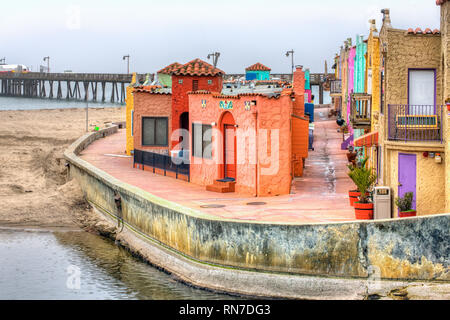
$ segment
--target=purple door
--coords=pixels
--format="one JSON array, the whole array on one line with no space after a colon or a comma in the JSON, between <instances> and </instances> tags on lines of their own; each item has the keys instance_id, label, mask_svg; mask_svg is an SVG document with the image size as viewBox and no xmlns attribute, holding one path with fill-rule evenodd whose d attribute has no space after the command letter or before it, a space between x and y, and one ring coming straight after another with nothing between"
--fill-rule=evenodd
<instances>
[{"instance_id":1,"label":"purple door","mask_svg":"<svg viewBox=\"0 0 450 320\"><path fill-rule=\"evenodd\" d=\"M414 154L399 153L398 158L398 196L403 197L405 193L409 192L413 192L414 196L413 197L412 209L416 209L416 155Z\"/></svg>"}]
</instances>

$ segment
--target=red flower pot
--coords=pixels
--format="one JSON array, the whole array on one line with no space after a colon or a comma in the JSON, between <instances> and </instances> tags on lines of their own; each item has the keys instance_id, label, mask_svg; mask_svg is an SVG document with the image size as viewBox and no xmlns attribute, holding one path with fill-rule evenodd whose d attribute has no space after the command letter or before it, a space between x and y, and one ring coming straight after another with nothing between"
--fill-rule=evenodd
<instances>
[{"instance_id":1,"label":"red flower pot","mask_svg":"<svg viewBox=\"0 0 450 320\"><path fill-rule=\"evenodd\" d=\"M349 196L350 206L353 206L354 202L358 201L358 197L360 196L360 192L357 190L349 190Z\"/></svg>"},{"instance_id":2,"label":"red flower pot","mask_svg":"<svg viewBox=\"0 0 450 320\"><path fill-rule=\"evenodd\" d=\"M373 219L373 203L366 203L354 202L355 212L356 219L365 220L369 220Z\"/></svg>"},{"instance_id":3,"label":"red flower pot","mask_svg":"<svg viewBox=\"0 0 450 320\"><path fill-rule=\"evenodd\" d=\"M349 196L350 206L354 206L354 202L358 201L361 194L359 191L360 190L349 190ZM368 196L371 194L367 193L365 194Z\"/></svg>"},{"instance_id":4,"label":"red flower pot","mask_svg":"<svg viewBox=\"0 0 450 320\"><path fill-rule=\"evenodd\" d=\"M414 210L408 210L410 211L399 212L399 217L411 217L416 216L416 211Z\"/></svg>"}]
</instances>

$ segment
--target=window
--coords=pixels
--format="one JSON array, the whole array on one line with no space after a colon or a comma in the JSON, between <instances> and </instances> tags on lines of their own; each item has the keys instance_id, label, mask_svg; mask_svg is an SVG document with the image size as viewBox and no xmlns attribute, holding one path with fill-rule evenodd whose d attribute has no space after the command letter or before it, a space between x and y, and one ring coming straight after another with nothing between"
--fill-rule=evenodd
<instances>
[{"instance_id":1,"label":"window","mask_svg":"<svg viewBox=\"0 0 450 320\"><path fill-rule=\"evenodd\" d=\"M142 146L168 146L168 117L142 117Z\"/></svg>"},{"instance_id":2,"label":"window","mask_svg":"<svg viewBox=\"0 0 450 320\"><path fill-rule=\"evenodd\" d=\"M435 70L409 70L408 104L410 105L409 112L411 114L433 114L434 110L436 88L435 90ZM422 106L430 106L425 108Z\"/></svg>"},{"instance_id":3,"label":"window","mask_svg":"<svg viewBox=\"0 0 450 320\"><path fill-rule=\"evenodd\" d=\"M202 158L206 158L211 159L212 157L212 147L211 143L212 141L212 126L210 125L198 123L192 123L192 130L193 133L192 138L192 149L193 147L192 155L196 157Z\"/></svg>"},{"instance_id":4,"label":"window","mask_svg":"<svg viewBox=\"0 0 450 320\"><path fill-rule=\"evenodd\" d=\"M178 82L179 84L183 84L183 80L181 79L179 79Z\"/></svg>"},{"instance_id":5,"label":"window","mask_svg":"<svg viewBox=\"0 0 450 320\"><path fill-rule=\"evenodd\" d=\"M197 91L198 89L198 80L193 80L192 87L192 91Z\"/></svg>"},{"instance_id":6,"label":"window","mask_svg":"<svg viewBox=\"0 0 450 320\"><path fill-rule=\"evenodd\" d=\"M208 80L208 85L212 85L212 80Z\"/></svg>"}]
</instances>

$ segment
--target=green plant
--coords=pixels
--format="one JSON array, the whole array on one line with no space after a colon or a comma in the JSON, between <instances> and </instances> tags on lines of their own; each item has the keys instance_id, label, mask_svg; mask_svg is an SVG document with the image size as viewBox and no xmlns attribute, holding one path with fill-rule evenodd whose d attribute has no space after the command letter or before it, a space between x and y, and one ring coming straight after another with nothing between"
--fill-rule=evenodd
<instances>
[{"instance_id":1,"label":"green plant","mask_svg":"<svg viewBox=\"0 0 450 320\"><path fill-rule=\"evenodd\" d=\"M395 199L395 203L401 212L409 211L412 209L413 193L414 192L406 192L403 197L398 197Z\"/></svg>"},{"instance_id":2,"label":"green plant","mask_svg":"<svg viewBox=\"0 0 450 320\"><path fill-rule=\"evenodd\" d=\"M376 174L374 174L372 169L368 169L366 165L368 158L369 157L365 157L362 161L357 163L357 165L348 165L349 170L348 175L356 185L360 193L360 203L368 203L368 197L366 194L375 183L377 178Z\"/></svg>"}]
</instances>

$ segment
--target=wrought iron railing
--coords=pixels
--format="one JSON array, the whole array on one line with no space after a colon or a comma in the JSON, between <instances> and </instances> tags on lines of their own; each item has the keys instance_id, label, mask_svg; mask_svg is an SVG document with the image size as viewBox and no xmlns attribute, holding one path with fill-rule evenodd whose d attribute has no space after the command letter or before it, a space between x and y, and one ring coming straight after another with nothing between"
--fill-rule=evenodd
<instances>
[{"instance_id":1,"label":"wrought iron railing","mask_svg":"<svg viewBox=\"0 0 450 320\"><path fill-rule=\"evenodd\" d=\"M351 110L351 114L350 116L353 126L357 126L360 125L365 126L370 125L371 117L371 95L363 93L352 93Z\"/></svg>"},{"instance_id":2,"label":"wrought iron railing","mask_svg":"<svg viewBox=\"0 0 450 320\"><path fill-rule=\"evenodd\" d=\"M330 83L330 94L339 94L343 91L342 90L341 80L331 80Z\"/></svg>"},{"instance_id":3,"label":"wrought iron railing","mask_svg":"<svg viewBox=\"0 0 450 320\"><path fill-rule=\"evenodd\" d=\"M388 140L413 141L440 141L442 144L442 128L443 106L427 105L389 105L388 106Z\"/></svg>"},{"instance_id":4,"label":"wrought iron railing","mask_svg":"<svg viewBox=\"0 0 450 320\"><path fill-rule=\"evenodd\" d=\"M145 166L152 168L154 174L156 171L156 169L162 170L166 176L167 171L174 172L177 179L179 174L186 176L189 182L190 180L190 168L189 163L184 162L182 157L174 157L167 155L146 151L138 150L134 149L134 159L133 168L137 164L141 164L143 170Z\"/></svg>"}]
</instances>

